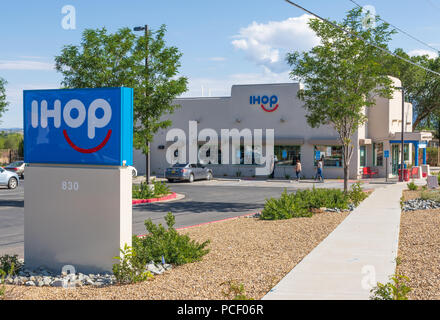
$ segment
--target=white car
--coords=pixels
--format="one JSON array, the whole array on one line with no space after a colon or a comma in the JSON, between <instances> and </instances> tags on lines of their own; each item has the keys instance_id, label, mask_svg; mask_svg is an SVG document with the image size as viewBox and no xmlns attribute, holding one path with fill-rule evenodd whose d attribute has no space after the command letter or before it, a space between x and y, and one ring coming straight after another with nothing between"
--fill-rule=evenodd
<instances>
[{"instance_id":1,"label":"white car","mask_svg":"<svg viewBox=\"0 0 440 320\"><path fill-rule=\"evenodd\" d=\"M14 172L9 171L4 169L5 168L0 167L0 185L2 185L6 186L10 189L14 189L18 186L19 182L19 178L17 174Z\"/></svg>"},{"instance_id":2,"label":"white car","mask_svg":"<svg viewBox=\"0 0 440 320\"><path fill-rule=\"evenodd\" d=\"M133 178L137 177L137 172L136 168L132 166L128 166L129 169L132 170L132 176Z\"/></svg>"}]
</instances>

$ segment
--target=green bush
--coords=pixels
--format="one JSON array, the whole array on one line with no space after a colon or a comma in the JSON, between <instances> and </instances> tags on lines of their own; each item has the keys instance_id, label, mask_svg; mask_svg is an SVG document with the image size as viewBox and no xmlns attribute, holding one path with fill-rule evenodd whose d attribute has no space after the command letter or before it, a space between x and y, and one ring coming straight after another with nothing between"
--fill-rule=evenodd
<instances>
[{"instance_id":1,"label":"green bush","mask_svg":"<svg viewBox=\"0 0 440 320\"><path fill-rule=\"evenodd\" d=\"M267 220L272 220L289 219L295 217L311 217L314 213L310 210L324 207L329 208L348 209L349 197L342 190L336 189L326 189L322 188L316 189L312 189L299 190L294 193L288 194L286 190L284 190L279 199L273 198L267 199L264 207L261 213L260 219Z\"/></svg>"},{"instance_id":2,"label":"green bush","mask_svg":"<svg viewBox=\"0 0 440 320\"><path fill-rule=\"evenodd\" d=\"M350 200L356 207L364 200L368 197L367 193L365 193L362 189L360 182L357 182L352 185L348 193L348 196Z\"/></svg>"},{"instance_id":3,"label":"green bush","mask_svg":"<svg viewBox=\"0 0 440 320\"><path fill-rule=\"evenodd\" d=\"M440 202L440 190L422 190L420 196L421 199L426 200L432 200L438 202Z\"/></svg>"},{"instance_id":4,"label":"green bush","mask_svg":"<svg viewBox=\"0 0 440 320\"><path fill-rule=\"evenodd\" d=\"M260 219L265 220L274 220L289 219L295 217L308 217L312 216L312 212L311 212L300 203L299 198L295 197L295 194L288 194L286 190L284 190L279 199L273 198L267 199L264 207L260 215Z\"/></svg>"},{"instance_id":5,"label":"green bush","mask_svg":"<svg viewBox=\"0 0 440 320\"><path fill-rule=\"evenodd\" d=\"M165 182L158 181L156 180L152 180L152 182L153 188L149 188L147 184L146 183L142 183L139 185L133 185L132 190L132 197L135 199L145 199L156 198L170 193L170 189L169 188Z\"/></svg>"},{"instance_id":6,"label":"green bush","mask_svg":"<svg viewBox=\"0 0 440 320\"><path fill-rule=\"evenodd\" d=\"M19 261L18 256L19 255L9 255L7 254L0 257L0 271L2 271L6 274L10 274L14 275L18 273L24 265Z\"/></svg>"},{"instance_id":7,"label":"green bush","mask_svg":"<svg viewBox=\"0 0 440 320\"><path fill-rule=\"evenodd\" d=\"M409 281L409 278L400 274L396 274L390 278L391 281L385 284L379 283L378 282L377 286L370 290L372 296L370 296L370 300L408 300L407 295L412 289L407 285L407 281Z\"/></svg>"},{"instance_id":8,"label":"green bush","mask_svg":"<svg viewBox=\"0 0 440 320\"><path fill-rule=\"evenodd\" d=\"M137 258L136 251L131 247L125 244L124 248L120 250L122 254L122 258L120 257L115 257L113 258L119 260L119 263L113 264L112 269L118 283L125 284L141 282L153 277L153 276L150 272L145 270L145 264L141 264Z\"/></svg>"},{"instance_id":9,"label":"green bush","mask_svg":"<svg viewBox=\"0 0 440 320\"><path fill-rule=\"evenodd\" d=\"M140 264L144 265L151 261L158 263L162 261L162 255L166 262L171 264L180 265L201 260L202 257L210 251L205 248L209 243L209 240L202 243L198 243L193 240L192 241L188 235L179 234L173 227L175 223L175 219L171 212L169 212L165 218L168 229L162 226L162 224L156 225L149 219L145 221L145 226L149 234L143 238L133 237L133 248L137 254L136 258Z\"/></svg>"},{"instance_id":10,"label":"green bush","mask_svg":"<svg viewBox=\"0 0 440 320\"><path fill-rule=\"evenodd\" d=\"M407 184L409 190L414 191L418 189L417 185L412 181L411 182Z\"/></svg>"}]
</instances>

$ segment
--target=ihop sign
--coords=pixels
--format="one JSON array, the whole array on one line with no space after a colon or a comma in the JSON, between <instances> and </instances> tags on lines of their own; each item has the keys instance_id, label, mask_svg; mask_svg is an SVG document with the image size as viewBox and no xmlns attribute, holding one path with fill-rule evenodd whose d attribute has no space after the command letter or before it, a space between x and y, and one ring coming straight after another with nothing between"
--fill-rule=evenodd
<instances>
[{"instance_id":1,"label":"ihop sign","mask_svg":"<svg viewBox=\"0 0 440 320\"><path fill-rule=\"evenodd\" d=\"M24 90L24 159L25 163L72 164L109 165L115 166L132 165L133 151L133 88L97 88L93 89Z\"/></svg>"},{"instance_id":2,"label":"ihop sign","mask_svg":"<svg viewBox=\"0 0 440 320\"><path fill-rule=\"evenodd\" d=\"M250 100L249 101L251 105L255 105L256 104L260 105L263 110L267 112L271 112L275 111L278 107L279 106L278 101L278 97L275 95L270 96L264 95L262 96L250 96Z\"/></svg>"}]
</instances>

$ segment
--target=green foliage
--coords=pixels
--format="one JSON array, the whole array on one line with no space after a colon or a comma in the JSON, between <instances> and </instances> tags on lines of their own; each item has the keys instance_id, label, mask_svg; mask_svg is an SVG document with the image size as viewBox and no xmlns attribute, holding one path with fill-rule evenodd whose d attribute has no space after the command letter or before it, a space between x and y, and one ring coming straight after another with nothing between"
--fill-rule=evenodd
<instances>
[{"instance_id":1,"label":"green foliage","mask_svg":"<svg viewBox=\"0 0 440 320\"><path fill-rule=\"evenodd\" d=\"M371 293L370 300L408 300L407 294L412 290L407 284L409 278L405 276L398 274L393 275L395 276L390 277L390 281L387 284L377 283L377 286L370 290Z\"/></svg>"},{"instance_id":2,"label":"green foliage","mask_svg":"<svg viewBox=\"0 0 440 320\"><path fill-rule=\"evenodd\" d=\"M7 111L7 107L9 103L7 102L6 97L6 89L5 87L7 83L7 81L0 77L0 119L3 114L3 113Z\"/></svg>"},{"instance_id":3,"label":"green foliage","mask_svg":"<svg viewBox=\"0 0 440 320\"><path fill-rule=\"evenodd\" d=\"M407 182L407 186L409 190L414 191L418 189L417 185L412 181L408 183Z\"/></svg>"},{"instance_id":4,"label":"green foliage","mask_svg":"<svg viewBox=\"0 0 440 320\"><path fill-rule=\"evenodd\" d=\"M11 274L15 275L17 273L22 269L23 265L19 260L17 255L10 255L6 254L0 257L0 273L1 271L7 274Z\"/></svg>"},{"instance_id":5,"label":"green foliage","mask_svg":"<svg viewBox=\"0 0 440 320\"><path fill-rule=\"evenodd\" d=\"M23 135L18 133L9 133L1 132L0 135L0 149L6 149L19 150L20 152L21 144L23 144Z\"/></svg>"},{"instance_id":6,"label":"green foliage","mask_svg":"<svg viewBox=\"0 0 440 320\"><path fill-rule=\"evenodd\" d=\"M440 202L440 190L422 190L420 196L421 199L426 200L432 200L438 202Z\"/></svg>"},{"instance_id":7,"label":"green foliage","mask_svg":"<svg viewBox=\"0 0 440 320\"><path fill-rule=\"evenodd\" d=\"M187 78L178 76L181 65L180 60L182 55L175 46L166 46L165 39L166 28L163 24L157 31L148 31L148 42L143 33L138 36L128 28L123 28L113 33L108 34L106 28L96 29L85 29L82 35L81 45L68 45L63 47L60 55L55 57L56 69L63 74L62 85L68 88L127 87L134 88L134 147L142 150L144 154L148 152L147 141L151 142L156 132L171 125L171 121L163 118L165 114L172 113L178 106L172 103L174 98L187 91ZM145 58L148 58L148 67L145 69Z\"/></svg>"},{"instance_id":8,"label":"green foliage","mask_svg":"<svg viewBox=\"0 0 440 320\"><path fill-rule=\"evenodd\" d=\"M123 249L119 249L123 257L115 257L113 258L119 260L119 263L113 264L112 269L118 283L125 284L141 282L145 281L153 276L150 272L145 270L145 264L141 264L136 255L136 251L131 247L125 244Z\"/></svg>"},{"instance_id":9,"label":"green foliage","mask_svg":"<svg viewBox=\"0 0 440 320\"><path fill-rule=\"evenodd\" d=\"M149 234L143 238L133 237L133 247L137 253L137 259L144 265L151 261L158 263L162 261L162 255L166 262L171 264L180 265L201 260L203 256L209 252L205 247L209 244L209 240L202 243L198 243L193 240L192 241L188 235L179 234L173 227L175 223L175 218L171 212L168 213L165 219L168 229L166 229L161 224L157 225L153 223L151 219L145 220L145 226Z\"/></svg>"},{"instance_id":10,"label":"green foliage","mask_svg":"<svg viewBox=\"0 0 440 320\"><path fill-rule=\"evenodd\" d=\"M5 279L7 275L9 276L13 276L15 273L15 267L14 263L12 263L8 272L4 271L5 270L0 269L0 300L4 300L6 291Z\"/></svg>"},{"instance_id":11,"label":"green foliage","mask_svg":"<svg viewBox=\"0 0 440 320\"><path fill-rule=\"evenodd\" d=\"M238 284L236 281L231 280L223 282L219 285L223 286L227 286L226 291L224 289L222 292L224 296L228 299L233 300L255 300L252 298L250 298L246 296L246 291L245 293L244 285L241 283Z\"/></svg>"},{"instance_id":12,"label":"green foliage","mask_svg":"<svg viewBox=\"0 0 440 320\"><path fill-rule=\"evenodd\" d=\"M337 189L314 188L312 189L299 190L294 193L287 194L286 188L279 199L273 198L267 199L264 207L261 213L260 219L265 220L273 220L288 219L296 217L311 217L314 213L310 210L323 207L330 208L348 209L349 196L341 190Z\"/></svg>"},{"instance_id":13,"label":"green foliage","mask_svg":"<svg viewBox=\"0 0 440 320\"><path fill-rule=\"evenodd\" d=\"M170 190L166 183L153 179L152 182L153 187L151 189L146 183L142 183L139 185L133 185L132 188L132 197L135 199L145 199L156 198L170 193Z\"/></svg>"},{"instance_id":14,"label":"green foliage","mask_svg":"<svg viewBox=\"0 0 440 320\"><path fill-rule=\"evenodd\" d=\"M380 50L366 43L366 41L386 49L394 31L390 31L387 23L378 23L375 28L365 29L362 23L363 18L361 9L356 8L349 11L346 17L341 23L333 22L344 29L356 34L366 40L365 42L344 32L337 28L319 19L310 19L309 26L320 39L320 44L314 47L308 52L295 52L287 54L287 60L292 69L290 75L293 80L301 80L306 86L298 92L298 98L304 101L304 106L307 112L306 116L308 124L312 127L328 125L334 128L339 135L339 139L343 147L344 171L344 190L348 191L348 168L354 149L351 137L366 120L364 108L374 105L376 96L391 98L392 90L392 82L381 63L386 54Z\"/></svg>"},{"instance_id":15,"label":"green foliage","mask_svg":"<svg viewBox=\"0 0 440 320\"><path fill-rule=\"evenodd\" d=\"M352 184L350 191L348 192L348 196L350 200L356 207L364 200L368 197L367 193L366 193L362 190L361 183L359 182Z\"/></svg>"}]
</instances>

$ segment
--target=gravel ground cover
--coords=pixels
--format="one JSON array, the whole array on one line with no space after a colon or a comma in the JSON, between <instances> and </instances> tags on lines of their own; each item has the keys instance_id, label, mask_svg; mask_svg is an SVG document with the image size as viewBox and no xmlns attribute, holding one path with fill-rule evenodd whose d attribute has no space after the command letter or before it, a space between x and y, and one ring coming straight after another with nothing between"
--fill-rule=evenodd
<instances>
[{"instance_id":1,"label":"gravel ground cover","mask_svg":"<svg viewBox=\"0 0 440 320\"><path fill-rule=\"evenodd\" d=\"M401 259L401 264L398 266L397 271L410 278L409 286L413 289L408 295L410 299L440 299L440 238L439 234L440 226L440 209L429 209L427 210L421 210L402 212L401 221L399 243L399 251L398 255ZM417 198L417 191L404 191L405 200Z\"/></svg>"},{"instance_id":2,"label":"gravel ground cover","mask_svg":"<svg viewBox=\"0 0 440 320\"><path fill-rule=\"evenodd\" d=\"M7 285L6 297L10 299L168 299L225 299L222 292L228 288L220 284L232 280L243 284L248 298L260 299L333 230L345 219L349 212L326 212L316 214L310 218L295 218L287 220L269 221L263 221L253 218L241 218L203 225L179 231L190 235L192 239L201 242L210 238L209 247L211 251L199 262L182 265L155 277L151 280L137 284L99 288L87 286L70 289L47 287L31 287Z\"/></svg>"}]
</instances>

